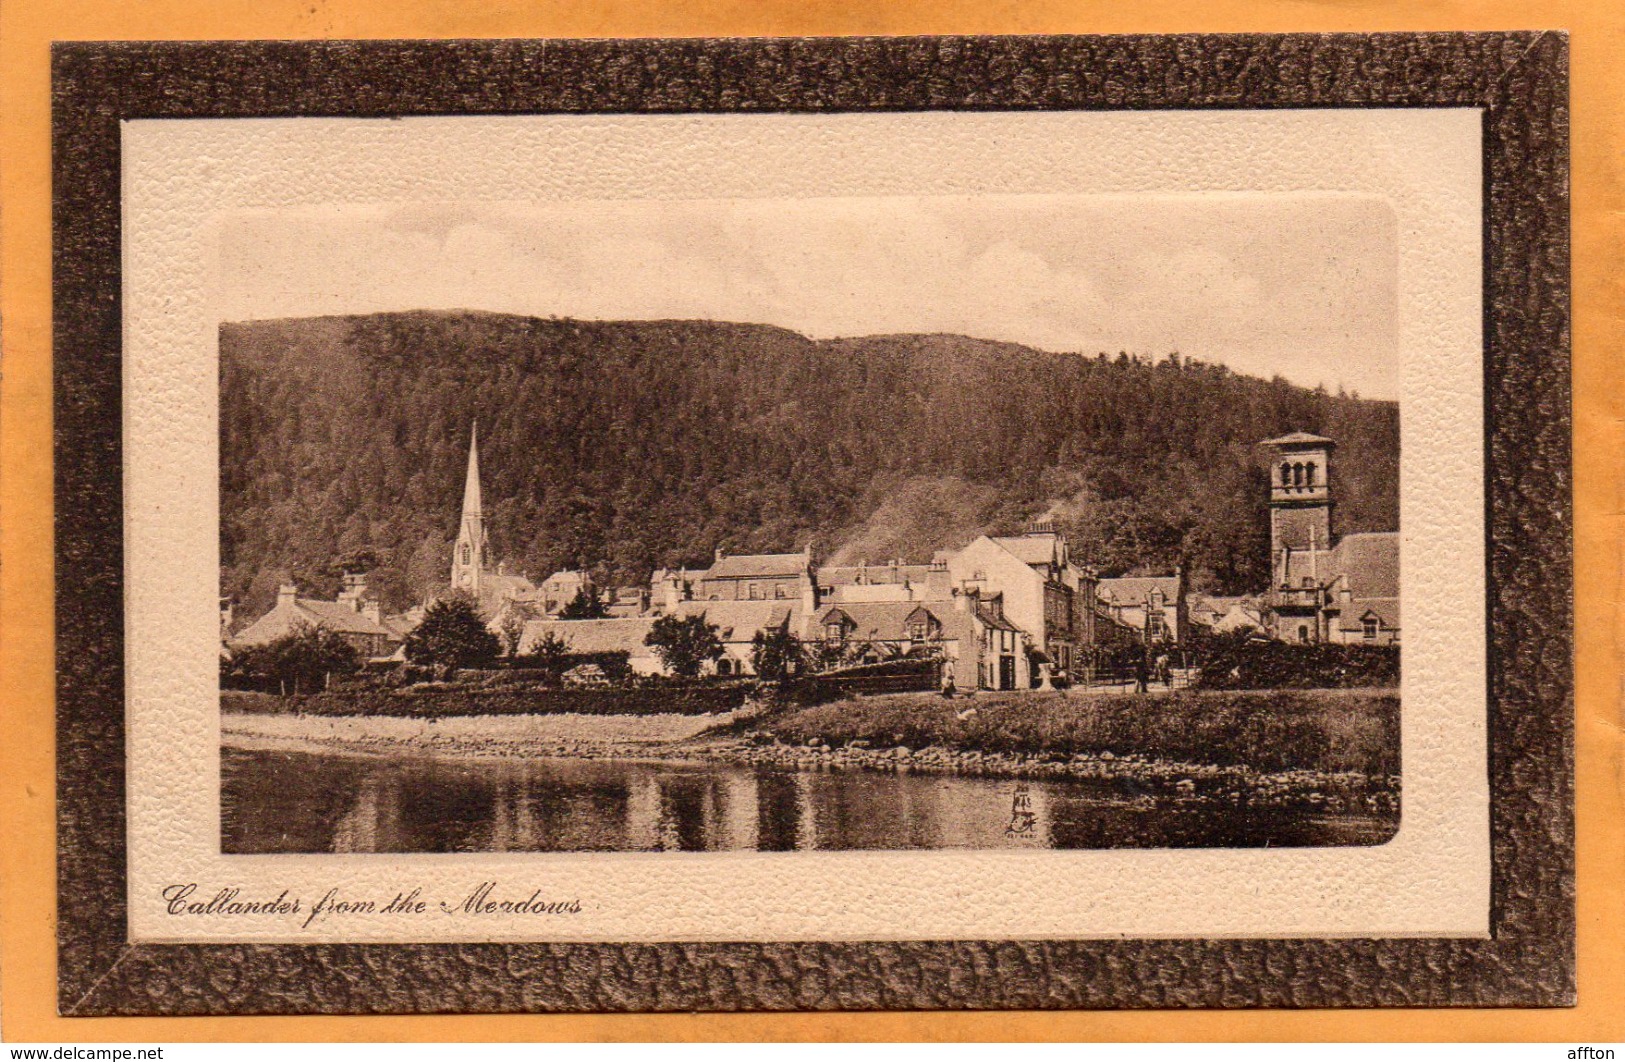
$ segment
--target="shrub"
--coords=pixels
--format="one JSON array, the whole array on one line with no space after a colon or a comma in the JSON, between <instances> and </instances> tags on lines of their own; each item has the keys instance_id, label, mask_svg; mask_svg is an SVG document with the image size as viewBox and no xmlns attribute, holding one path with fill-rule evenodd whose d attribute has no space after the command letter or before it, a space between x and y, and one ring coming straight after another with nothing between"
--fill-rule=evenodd
<instances>
[{"instance_id":1,"label":"shrub","mask_svg":"<svg viewBox=\"0 0 1625 1062\"><path fill-rule=\"evenodd\" d=\"M500 643L481 618L472 600L463 595L454 595L437 601L429 607L422 621L405 639L405 656L413 663L430 665L448 673L460 668L477 667L489 662L499 654Z\"/></svg>"},{"instance_id":2,"label":"shrub","mask_svg":"<svg viewBox=\"0 0 1625 1062\"><path fill-rule=\"evenodd\" d=\"M1395 687L1400 681L1400 649L1396 646L1369 646L1330 643L1298 644L1231 635L1214 638L1203 647L1199 660L1202 687L1215 690Z\"/></svg>"},{"instance_id":3,"label":"shrub","mask_svg":"<svg viewBox=\"0 0 1625 1062\"><path fill-rule=\"evenodd\" d=\"M655 621L645 639L645 644L653 648L666 667L677 676L691 678L697 675L704 663L722 658L723 650L717 627L706 622L702 615L683 617L667 615Z\"/></svg>"},{"instance_id":4,"label":"shrub","mask_svg":"<svg viewBox=\"0 0 1625 1062\"><path fill-rule=\"evenodd\" d=\"M333 675L344 676L356 671L359 665L359 656L355 649L338 634L323 626L302 625L267 644L242 648L233 654L229 667L222 665L224 684L241 684L269 692L298 693L322 689Z\"/></svg>"},{"instance_id":5,"label":"shrub","mask_svg":"<svg viewBox=\"0 0 1625 1062\"><path fill-rule=\"evenodd\" d=\"M800 639L788 630L783 628L770 631L758 630L752 640L752 666L758 679L764 682L783 683L800 673L805 668L805 653Z\"/></svg>"}]
</instances>

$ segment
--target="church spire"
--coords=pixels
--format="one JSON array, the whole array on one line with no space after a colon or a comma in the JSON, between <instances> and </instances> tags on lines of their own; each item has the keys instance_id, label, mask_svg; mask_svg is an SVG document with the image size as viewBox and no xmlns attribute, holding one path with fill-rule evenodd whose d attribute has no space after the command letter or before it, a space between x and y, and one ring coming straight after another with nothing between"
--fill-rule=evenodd
<instances>
[{"instance_id":1,"label":"church spire","mask_svg":"<svg viewBox=\"0 0 1625 1062\"><path fill-rule=\"evenodd\" d=\"M481 493L478 458L477 424L472 427L462 512L458 535L453 551L450 582L453 588L479 595L482 575L485 568L487 541L481 510Z\"/></svg>"},{"instance_id":2,"label":"church spire","mask_svg":"<svg viewBox=\"0 0 1625 1062\"><path fill-rule=\"evenodd\" d=\"M471 428L471 437L463 501L463 520L466 522L470 516L479 517L481 513L481 492L478 453L477 420Z\"/></svg>"}]
</instances>

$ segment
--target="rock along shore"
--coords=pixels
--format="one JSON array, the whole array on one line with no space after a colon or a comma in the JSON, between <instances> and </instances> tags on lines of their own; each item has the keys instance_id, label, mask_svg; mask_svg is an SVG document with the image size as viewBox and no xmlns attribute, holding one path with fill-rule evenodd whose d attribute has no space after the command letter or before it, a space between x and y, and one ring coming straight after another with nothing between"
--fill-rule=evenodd
<instances>
[{"instance_id":1,"label":"rock along shore","mask_svg":"<svg viewBox=\"0 0 1625 1062\"><path fill-rule=\"evenodd\" d=\"M818 740L794 746L757 730L742 736L710 733L734 721L730 716L582 717L467 717L434 721L391 718L241 715L222 716L222 744L231 749L385 757L610 759L697 765L709 763L806 771L853 770L950 774L977 777L1112 782L1145 803L1309 810L1328 814L1397 815L1400 778L1309 770L1265 772L1247 766L1176 762L1134 755L987 752L943 747L870 747L861 741L837 747Z\"/></svg>"}]
</instances>

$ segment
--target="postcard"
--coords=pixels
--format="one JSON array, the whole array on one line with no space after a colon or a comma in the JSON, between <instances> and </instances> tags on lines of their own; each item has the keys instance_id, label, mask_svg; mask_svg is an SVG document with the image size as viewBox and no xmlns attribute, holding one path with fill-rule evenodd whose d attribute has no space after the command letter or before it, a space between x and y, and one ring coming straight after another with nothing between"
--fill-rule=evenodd
<instances>
[{"instance_id":1,"label":"postcard","mask_svg":"<svg viewBox=\"0 0 1625 1062\"><path fill-rule=\"evenodd\" d=\"M740 948L917 949L953 966L953 948L1039 947L1069 984L1085 949L1140 945L1337 949L1350 940L1472 951L1500 940L1494 727L1535 676L1498 647L1507 611L1508 515L1546 487L1496 487L1522 439L1510 381L1498 174L1506 138L1478 105L1173 109L511 108L512 113L131 115L118 124L119 455L124 939L140 949L355 945L587 950L694 948L730 967ZM1043 979L998 990L1004 1006L1050 997ZM554 982L519 1008L562 1005Z\"/></svg>"}]
</instances>

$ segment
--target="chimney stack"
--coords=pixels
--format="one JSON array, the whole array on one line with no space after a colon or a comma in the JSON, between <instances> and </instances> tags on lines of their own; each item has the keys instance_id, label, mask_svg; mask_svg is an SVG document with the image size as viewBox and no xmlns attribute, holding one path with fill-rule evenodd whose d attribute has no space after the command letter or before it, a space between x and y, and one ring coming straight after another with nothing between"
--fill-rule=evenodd
<instances>
[{"instance_id":1,"label":"chimney stack","mask_svg":"<svg viewBox=\"0 0 1625 1062\"><path fill-rule=\"evenodd\" d=\"M339 602L345 604L353 611L360 612L362 600L366 589L366 575L362 573L347 573L343 577L343 588L338 598Z\"/></svg>"},{"instance_id":2,"label":"chimney stack","mask_svg":"<svg viewBox=\"0 0 1625 1062\"><path fill-rule=\"evenodd\" d=\"M291 582L285 582L278 587L277 607L292 607L296 601L297 587Z\"/></svg>"}]
</instances>

